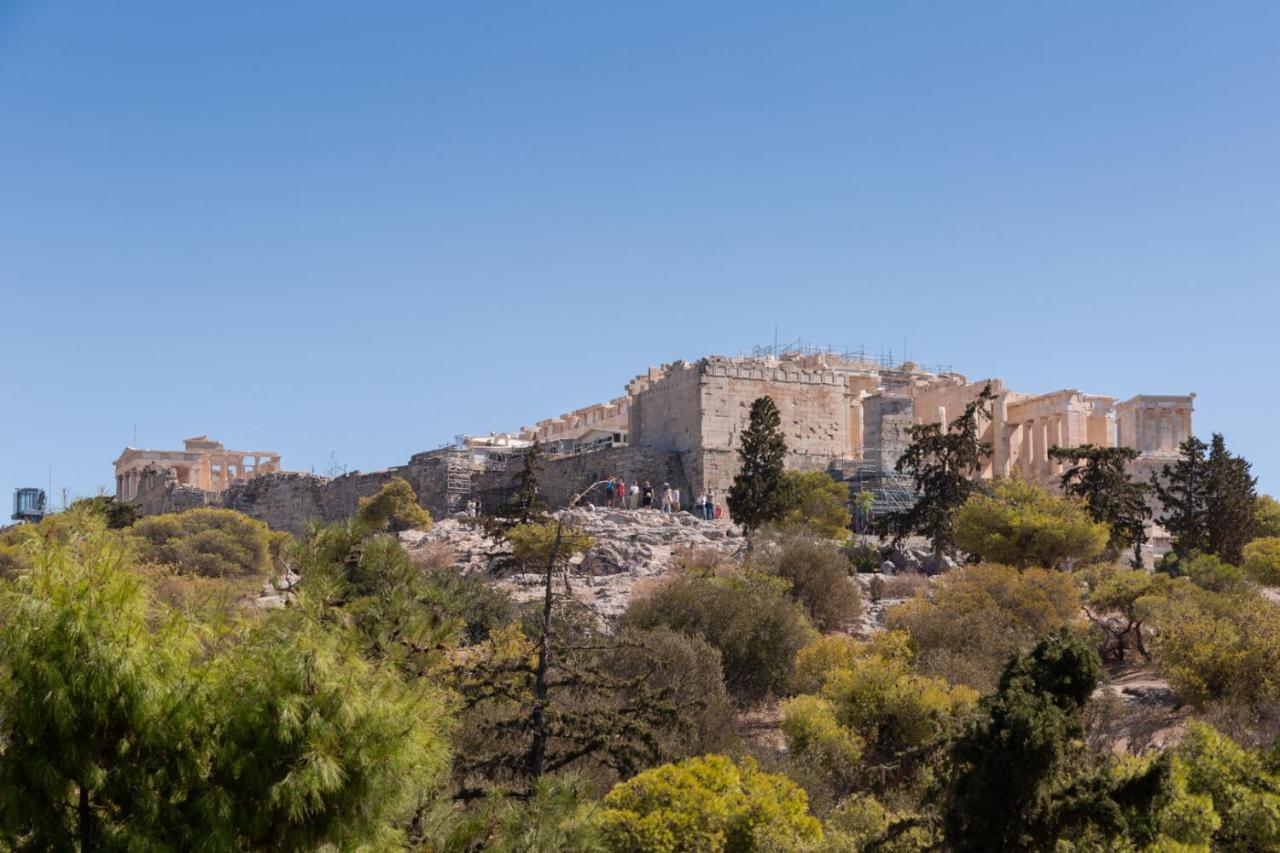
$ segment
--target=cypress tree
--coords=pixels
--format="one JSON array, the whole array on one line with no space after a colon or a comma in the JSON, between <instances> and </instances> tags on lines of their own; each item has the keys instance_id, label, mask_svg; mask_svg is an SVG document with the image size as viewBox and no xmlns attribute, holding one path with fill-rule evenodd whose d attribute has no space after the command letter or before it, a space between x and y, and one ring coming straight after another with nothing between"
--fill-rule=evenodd
<instances>
[{"instance_id":1,"label":"cypress tree","mask_svg":"<svg viewBox=\"0 0 1280 853\"><path fill-rule=\"evenodd\" d=\"M1247 460L1228 451L1221 433L1213 433L1206 464L1207 497L1206 502L1208 550L1224 561L1233 565L1240 565L1243 560L1243 549L1252 537L1255 525L1256 478L1251 475L1251 465Z\"/></svg>"},{"instance_id":2,"label":"cypress tree","mask_svg":"<svg viewBox=\"0 0 1280 853\"><path fill-rule=\"evenodd\" d=\"M739 455L741 466L728 493L727 502L732 519L750 532L765 523L780 519L785 508L782 500L781 485L786 445L780 426L780 413L774 401L767 395L753 401L750 411L748 427L742 433Z\"/></svg>"},{"instance_id":3,"label":"cypress tree","mask_svg":"<svg viewBox=\"0 0 1280 853\"><path fill-rule=\"evenodd\" d=\"M1208 546L1208 479L1206 467L1206 444L1195 436L1191 436L1179 445L1180 456L1173 465L1165 465L1160 475L1153 478L1152 487L1164 511L1157 521L1172 535L1174 551L1183 558L1194 551L1205 551Z\"/></svg>"}]
</instances>

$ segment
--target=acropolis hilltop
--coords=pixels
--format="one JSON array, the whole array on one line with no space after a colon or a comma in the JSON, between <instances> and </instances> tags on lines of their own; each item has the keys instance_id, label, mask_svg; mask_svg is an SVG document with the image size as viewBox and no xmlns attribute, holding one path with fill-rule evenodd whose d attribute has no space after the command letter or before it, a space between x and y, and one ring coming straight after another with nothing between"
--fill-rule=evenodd
<instances>
[{"instance_id":1,"label":"acropolis hilltop","mask_svg":"<svg viewBox=\"0 0 1280 853\"><path fill-rule=\"evenodd\" d=\"M950 370L844 352L797 347L673 362L650 368L624 385L625 394L510 431L459 437L452 445L416 454L404 465L369 473L356 472L335 478L281 471L277 453L228 451L204 437L188 440L185 451L124 451L116 463L117 495L149 513L202 505L224 505L241 509L284 529L300 530L309 518L336 519L351 513L359 496L370 494L393 475L407 478L423 503L437 518L455 512L469 498L491 507L508 496L524 450L538 440L548 452L544 488L550 501L563 501L593 481L609 476L676 485L688 496L710 489L724 495L737 471L737 451L752 400L769 395L779 407L788 448L788 468L823 472L874 494L883 507L910 500L909 485L892 470L906 444L909 425L951 420L989 384L995 396L982 438L993 448L981 475L989 479L1018 473L1054 488L1063 466L1047 456L1051 446L1130 446L1140 453L1135 472L1143 477L1175 457L1178 444L1191 435L1195 394L1137 395L1124 400L1068 388L1040 394L1010 389L1001 378L971 379Z\"/></svg>"}]
</instances>

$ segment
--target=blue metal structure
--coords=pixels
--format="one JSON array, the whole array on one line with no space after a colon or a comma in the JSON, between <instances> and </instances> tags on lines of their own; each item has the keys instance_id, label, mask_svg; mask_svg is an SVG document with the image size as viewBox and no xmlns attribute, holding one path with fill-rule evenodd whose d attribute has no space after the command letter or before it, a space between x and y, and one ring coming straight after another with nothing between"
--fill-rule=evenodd
<instances>
[{"instance_id":1,"label":"blue metal structure","mask_svg":"<svg viewBox=\"0 0 1280 853\"><path fill-rule=\"evenodd\" d=\"M46 516L46 495L44 490L31 487L15 489L14 496L12 520L23 522L38 522Z\"/></svg>"}]
</instances>

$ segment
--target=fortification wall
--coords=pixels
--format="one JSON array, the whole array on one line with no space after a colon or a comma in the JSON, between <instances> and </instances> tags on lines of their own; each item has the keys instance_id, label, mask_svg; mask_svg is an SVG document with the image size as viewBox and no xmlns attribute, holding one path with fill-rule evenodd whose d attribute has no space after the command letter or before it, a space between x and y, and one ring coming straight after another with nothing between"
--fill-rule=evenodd
<instances>
[{"instance_id":1,"label":"fortification wall","mask_svg":"<svg viewBox=\"0 0 1280 853\"><path fill-rule=\"evenodd\" d=\"M685 505L691 505L691 493L684 477L680 452L627 446L608 448L580 455L544 460L544 471L541 480L543 499L552 507L563 506L574 496L594 483L614 477L621 477L628 483L649 481L657 491L665 482L681 489ZM485 508L494 508L506 502L515 491L515 478L523 466L519 458L510 461L504 470L483 473L476 478L477 492ZM603 503L604 489L596 489L587 498L593 503Z\"/></svg>"},{"instance_id":2,"label":"fortification wall","mask_svg":"<svg viewBox=\"0 0 1280 853\"><path fill-rule=\"evenodd\" d=\"M359 498L374 494L389 480L398 474L400 468L369 473L354 472L333 478L294 472L263 475L246 483L232 486L222 497L221 505L266 522L272 528L297 533L302 533L311 520L330 522L347 518L357 511Z\"/></svg>"},{"instance_id":3,"label":"fortification wall","mask_svg":"<svg viewBox=\"0 0 1280 853\"><path fill-rule=\"evenodd\" d=\"M737 362L715 359L704 362L701 389L702 452L691 459L689 477L695 489L711 488L723 496L739 468L737 453L742 431L748 427L751 404L761 396L769 396L778 407L788 450L786 467L798 470L825 470L833 459L838 460L852 455L859 429L850 419L855 409L844 376L830 370L801 368L785 362L773 367L757 362Z\"/></svg>"}]
</instances>

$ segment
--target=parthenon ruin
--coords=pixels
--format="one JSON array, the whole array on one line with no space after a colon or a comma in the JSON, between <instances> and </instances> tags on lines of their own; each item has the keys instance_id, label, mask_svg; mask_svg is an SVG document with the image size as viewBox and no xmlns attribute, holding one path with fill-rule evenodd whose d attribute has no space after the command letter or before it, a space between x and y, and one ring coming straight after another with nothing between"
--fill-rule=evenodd
<instances>
[{"instance_id":1,"label":"parthenon ruin","mask_svg":"<svg viewBox=\"0 0 1280 853\"><path fill-rule=\"evenodd\" d=\"M150 450L127 447L115 461L116 495L119 500L132 500L137 498L143 479L150 472L172 470L176 484L195 488L208 493L223 493L230 485L280 470L280 455L274 452L226 450L221 443L202 435L184 440L184 450Z\"/></svg>"}]
</instances>

